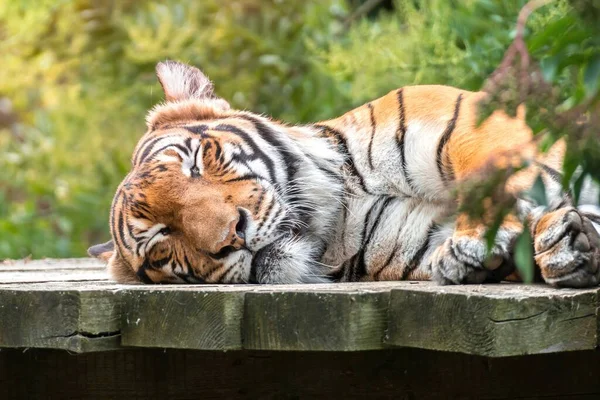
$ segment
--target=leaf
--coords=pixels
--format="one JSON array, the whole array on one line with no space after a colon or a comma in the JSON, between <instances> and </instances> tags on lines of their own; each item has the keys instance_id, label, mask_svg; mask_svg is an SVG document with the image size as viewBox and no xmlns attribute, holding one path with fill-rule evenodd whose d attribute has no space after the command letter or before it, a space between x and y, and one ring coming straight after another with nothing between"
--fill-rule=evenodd
<instances>
[{"instance_id":1,"label":"leaf","mask_svg":"<svg viewBox=\"0 0 600 400\"><path fill-rule=\"evenodd\" d=\"M486 241L486 250L489 255L493 247L495 243L495 239L500 226L500 224L495 224L491 226L486 230L484 237Z\"/></svg>"},{"instance_id":2,"label":"leaf","mask_svg":"<svg viewBox=\"0 0 600 400\"><path fill-rule=\"evenodd\" d=\"M517 239L514 250L514 259L516 267L525 283L530 283L533 281L534 273L533 244L533 242L528 224L525 224L524 229Z\"/></svg>"},{"instance_id":3,"label":"leaf","mask_svg":"<svg viewBox=\"0 0 600 400\"><path fill-rule=\"evenodd\" d=\"M542 179L541 175L538 175L532 187L528 192L529 197L537 203L537 204L545 207L548 206L548 203L546 195L546 190L545 185Z\"/></svg>"},{"instance_id":4,"label":"leaf","mask_svg":"<svg viewBox=\"0 0 600 400\"><path fill-rule=\"evenodd\" d=\"M546 82L553 82L558 70L559 61L558 57L554 56L555 57L546 57L540 61L540 66L542 71L543 77Z\"/></svg>"},{"instance_id":5,"label":"leaf","mask_svg":"<svg viewBox=\"0 0 600 400\"><path fill-rule=\"evenodd\" d=\"M487 229L485 233L484 237L486 241L486 250L489 256L495 242L496 236L498 232L500 227L506 216L507 210L503 209L499 209L501 210L496 214L492 223Z\"/></svg>"},{"instance_id":6,"label":"leaf","mask_svg":"<svg viewBox=\"0 0 600 400\"><path fill-rule=\"evenodd\" d=\"M567 150L563 162L563 173L562 182L563 190L568 190L571 179L575 171L579 164L579 160L572 154L573 152Z\"/></svg>"},{"instance_id":7,"label":"leaf","mask_svg":"<svg viewBox=\"0 0 600 400\"><path fill-rule=\"evenodd\" d=\"M600 77L600 53L591 59L588 63L585 69L584 74L584 86L586 91L586 95L588 98L593 96L597 93Z\"/></svg>"},{"instance_id":8,"label":"leaf","mask_svg":"<svg viewBox=\"0 0 600 400\"><path fill-rule=\"evenodd\" d=\"M578 204L581 192L585 178L588 175L586 171L582 171L579 175L575 181L573 185L573 196L575 204Z\"/></svg>"},{"instance_id":9,"label":"leaf","mask_svg":"<svg viewBox=\"0 0 600 400\"><path fill-rule=\"evenodd\" d=\"M575 22L573 16L567 15L548 24L529 40L528 41L528 48L530 52L535 52L542 49L544 47L552 47L556 43L556 38L569 29Z\"/></svg>"}]
</instances>

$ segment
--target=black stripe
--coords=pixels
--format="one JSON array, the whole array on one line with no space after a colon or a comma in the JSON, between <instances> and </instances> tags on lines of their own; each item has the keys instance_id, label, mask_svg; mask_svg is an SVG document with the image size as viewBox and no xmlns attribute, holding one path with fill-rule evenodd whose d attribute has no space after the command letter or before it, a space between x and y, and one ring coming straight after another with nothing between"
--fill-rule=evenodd
<instances>
[{"instance_id":1,"label":"black stripe","mask_svg":"<svg viewBox=\"0 0 600 400\"><path fill-rule=\"evenodd\" d=\"M118 221L118 217L122 212L122 204L121 207L121 212L118 212L118 204L122 197L126 196L125 195L122 188L119 188L114 200L112 208L112 220L110 226L112 236L116 243L114 244L118 245L119 243L124 246L124 238L118 234L119 232L117 229Z\"/></svg>"},{"instance_id":2,"label":"black stripe","mask_svg":"<svg viewBox=\"0 0 600 400\"><path fill-rule=\"evenodd\" d=\"M266 221L266 217L268 217L276 202L274 199L269 205L267 209L263 214L263 218L262 219L257 226L256 231L259 231L262 227Z\"/></svg>"},{"instance_id":3,"label":"black stripe","mask_svg":"<svg viewBox=\"0 0 600 400\"><path fill-rule=\"evenodd\" d=\"M374 108L372 104L368 102L367 107L369 108L370 112L371 134L371 136L368 148L368 157L369 165L371 169L374 169L373 162L372 150L373 142L376 130L376 125L374 113Z\"/></svg>"},{"instance_id":4,"label":"black stripe","mask_svg":"<svg viewBox=\"0 0 600 400\"><path fill-rule=\"evenodd\" d=\"M439 230L439 226L437 224L433 223L429 228L425 239L419 249L415 253L410 261L404 268L400 280L406 280L410 274L412 272L419 266L425 254L429 247L432 235Z\"/></svg>"},{"instance_id":5,"label":"black stripe","mask_svg":"<svg viewBox=\"0 0 600 400\"><path fill-rule=\"evenodd\" d=\"M118 220L118 231L122 239L122 245L129 250L133 250L131 248L125 239L124 222L124 218L123 216L124 210L123 210L126 206L127 202L125 197L123 195L123 200L121 213L119 213Z\"/></svg>"},{"instance_id":6,"label":"black stripe","mask_svg":"<svg viewBox=\"0 0 600 400\"><path fill-rule=\"evenodd\" d=\"M193 158L193 162L192 167L190 170L190 177L193 178L197 178L201 175L198 166L198 158L199 150L203 147L199 144L194 153ZM203 167L202 172L204 172L204 168Z\"/></svg>"},{"instance_id":7,"label":"black stripe","mask_svg":"<svg viewBox=\"0 0 600 400\"><path fill-rule=\"evenodd\" d=\"M351 154L349 151L348 145L346 140L341 132L335 129L325 125L316 124L314 127L322 130L326 134L331 135L337 142L338 148L340 152L344 158L344 163L350 170L352 175L357 177L359 181L359 185L365 193L372 194L367 188L363 177L357 169Z\"/></svg>"},{"instance_id":8,"label":"black stripe","mask_svg":"<svg viewBox=\"0 0 600 400\"><path fill-rule=\"evenodd\" d=\"M460 108L463 97L462 92L458 97L455 104L453 115L441 137L437 148L436 161L439 174L442 180L446 182L453 179L452 166L449 159L448 162L450 173L446 173L444 170L442 160L442 155L444 154L444 150L456 126L456 123L460 112Z\"/></svg>"},{"instance_id":9,"label":"black stripe","mask_svg":"<svg viewBox=\"0 0 600 400\"><path fill-rule=\"evenodd\" d=\"M189 146L187 140L186 141L185 145L180 144L176 144L178 143L172 145L180 150L187 156L189 156L191 150L192 149L188 148L192 146ZM187 146L189 147L186 147Z\"/></svg>"},{"instance_id":10,"label":"black stripe","mask_svg":"<svg viewBox=\"0 0 600 400\"><path fill-rule=\"evenodd\" d=\"M136 274L138 278L140 278L141 281L146 284L154 284L155 282L151 280L147 274L145 269L143 265L142 267L139 268Z\"/></svg>"},{"instance_id":11,"label":"black stripe","mask_svg":"<svg viewBox=\"0 0 600 400\"><path fill-rule=\"evenodd\" d=\"M375 280L379 280L379 277L382 272L387 268L395 257L397 253L398 249L398 243L396 243L392 251L386 260L383 264L374 275L373 278Z\"/></svg>"},{"instance_id":12,"label":"black stripe","mask_svg":"<svg viewBox=\"0 0 600 400\"><path fill-rule=\"evenodd\" d=\"M346 268L345 264L342 264L339 268L328 274L328 278L329 277L335 282L340 282L345 275L346 273Z\"/></svg>"},{"instance_id":13,"label":"black stripe","mask_svg":"<svg viewBox=\"0 0 600 400\"><path fill-rule=\"evenodd\" d=\"M198 125L184 126L183 128L194 134L201 135L202 137L206 137L206 130L208 130L208 126L204 124L200 125Z\"/></svg>"},{"instance_id":14,"label":"black stripe","mask_svg":"<svg viewBox=\"0 0 600 400\"><path fill-rule=\"evenodd\" d=\"M167 144L154 151L150 154L150 152L153 146L151 146L145 150L141 157L138 161L137 164L143 163L144 162L149 159L152 160L156 155L165 150L171 147L175 147L181 150L185 153L186 156L189 156L189 153L191 150L179 144Z\"/></svg>"},{"instance_id":15,"label":"black stripe","mask_svg":"<svg viewBox=\"0 0 600 400\"><path fill-rule=\"evenodd\" d=\"M266 229L268 232L270 229L280 216L284 211L284 209L283 207L279 207L278 211L276 212L268 226L267 225Z\"/></svg>"},{"instance_id":16,"label":"black stripe","mask_svg":"<svg viewBox=\"0 0 600 400\"><path fill-rule=\"evenodd\" d=\"M255 174L246 174L241 176L240 176L223 181L223 183L228 183L244 181L255 181L260 179L264 179L264 178Z\"/></svg>"},{"instance_id":17,"label":"black stripe","mask_svg":"<svg viewBox=\"0 0 600 400\"><path fill-rule=\"evenodd\" d=\"M553 168L543 163L535 161L549 177L553 181L561 186L562 189L563 176L560 172ZM557 209L569 205L573 205L575 201L574 196L570 188L565 194L559 205L555 206L554 209Z\"/></svg>"},{"instance_id":18,"label":"black stripe","mask_svg":"<svg viewBox=\"0 0 600 400\"><path fill-rule=\"evenodd\" d=\"M551 179L557 183L562 185L563 176L560 172L545 164L540 162L536 162L548 175Z\"/></svg>"},{"instance_id":19,"label":"black stripe","mask_svg":"<svg viewBox=\"0 0 600 400\"><path fill-rule=\"evenodd\" d=\"M262 203L264 199L266 193L265 190L261 190L261 192L258 199L254 209L254 214L257 214L262 206Z\"/></svg>"},{"instance_id":20,"label":"black stripe","mask_svg":"<svg viewBox=\"0 0 600 400\"><path fill-rule=\"evenodd\" d=\"M167 255L169 256L160 259L148 262L148 263L152 269L160 269L162 268L169 263L172 259L172 254Z\"/></svg>"},{"instance_id":21,"label":"black stripe","mask_svg":"<svg viewBox=\"0 0 600 400\"><path fill-rule=\"evenodd\" d=\"M398 109L399 117L398 126L396 134L396 143L398 148L399 148L401 160L401 166L403 175L407 184L412 191L415 191L412 180L408 172L405 153L406 127L406 119L404 102L403 93L403 89L399 89L397 92L398 104Z\"/></svg>"},{"instance_id":22,"label":"black stripe","mask_svg":"<svg viewBox=\"0 0 600 400\"><path fill-rule=\"evenodd\" d=\"M222 149L220 143L216 140L214 140L214 144L215 148L214 157L215 160L219 161L222 155Z\"/></svg>"},{"instance_id":23,"label":"black stripe","mask_svg":"<svg viewBox=\"0 0 600 400\"><path fill-rule=\"evenodd\" d=\"M289 182L295 177L300 161L293 149L290 148L288 144L278 138L278 132L276 131L265 123L250 115L239 115L238 118L243 119L252 123L262 139L269 143L278 153L286 153L281 155L286 168L286 174Z\"/></svg>"},{"instance_id":24,"label":"black stripe","mask_svg":"<svg viewBox=\"0 0 600 400\"><path fill-rule=\"evenodd\" d=\"M148 203L142 200L134 200L132 204L132 210L142 214L143 215L142 211L145 213L150 213L150 207Z\"/></svg>"},{"instance_id":25,"label":"black stripe","mask_svg":"<svg viewBox=\"0 0 600 400\"><path fill-rule=\"evenodd\" d=\"M159 141L165 138L164 136L160 136L151 140L138 149L133 158L133 161L134 165L138 165L140 163L140 159L145 159L150 151L151 151L154 145ZM140 156L140 152L142 152L141 158Z\"/></svg>"},{"instance_id":26,"label":"black stripe","mask_svg":"<svg viewBox=\"0 0 600 400\"><path fill-rule=\"evenodd\" d=\"M236 117L252 123L260 137L272 146L275 152L280 155L286 171L287 183L290 184L297 174L298 169L301 165L302 161L291 147L283 140L278 137L278 132L266 123L253 116L244 114ZM291 185L284 196L291 202L303 202L305 197L300 185ZM304 209L304 214L306 214L306 209ZM282 192L276 188L281 193Z\"/></svg>"},{"instance_id":27,"label":"black stripe","mask_svg":"<svg viewBox=\"0 0 600 400\"><path fill-rule=\"evenodd\" d=\"M226 124L220 124L212 130L231 133L237 135L245 141L247 145L251 148L254 153L265 165L269 174L272 183L276 183L275 165L272 159L268 157L266 153L262 151L256 143L251 137L248 133L232 125Z\"/></svg>"},{"instance_id":28,"label":"black stripe","mask_svg":"<svg viewBox=\"0 0 600 400\"><path fill-rule=\"evenodd\" d=\"M317 168L324 174L341 184L343 184L343 178L338 171L331 170L319 164L319 162L309 154L306 154L306 157L311 161L313 165Z\"/></svg>"},{"instance_id":29,"label":"black stripe","mask_svg":"<svg viewBox=\"0 0 600 400\"><path fill-rule=\"evenodd\" d=\"M172 269L173 274L174 274L186 283L190 284L201 283L205 282L201 279L197 278L193 272L189 260L184 253L184 258L183 262L177 262L173 263L182 267L183 272L179 272L175 271L176 267ZM177 260L180 256L176 253L175 259Z\"/></svg>"},{"instance_id":30,"label":"black stripe","mask_svg":"<svg viewBox=\"0 0 600 400\"><path fill-rule=\"evenodd\" d=\"M216 282L221 282L229 273L233 268L237 266L237 262L236 264L233 264L226 268L225 267L223 272L219 274L218 279L217 277Z\"/></svg>"},{"instance_id":31,"label":"black stripe","mask_svg":"<svg viewBox=\"0 0 600 400\"><path fill-rule=\"evenodd\" d=\"M357 267L354 272L359 279L367 274L366 265L366 251L372 239L375 232L376 232L382 216L386 209L394 198L389 196L383 203L379 210L376 218L372 225L371 229L366 240L363 235L363 242L359 254ZM365 227L369 225L369 219L372 209L369 212L369 213L365 222ZM364 236L365 231L363 231Z\"/></svg>"}]
</instances>

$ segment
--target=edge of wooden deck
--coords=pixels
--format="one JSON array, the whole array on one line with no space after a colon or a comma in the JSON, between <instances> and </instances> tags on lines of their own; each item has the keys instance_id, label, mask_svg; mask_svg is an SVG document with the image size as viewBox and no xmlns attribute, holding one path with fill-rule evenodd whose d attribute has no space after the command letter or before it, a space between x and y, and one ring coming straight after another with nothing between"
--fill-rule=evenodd
<instances>
[{"instance_id":1,"label":"edge of wooden deck","mask_svg":"<svg viewBox=\"0 0 600 400\"><path fill-rule=\"evenodd\" d=\"M52 348L80 352L112 350L127 347L151 347L208 350L355 351L408 347L498 357L594 349L598 347L599 317L599 288L582 290L556 289L540 285L502 284L490 285L440 286L427 282L391 282L303 285L119 285L109 280L101 263L90 259L3 262L0 267L0 347L19 348Z\"/></svg>"}]
</instances>

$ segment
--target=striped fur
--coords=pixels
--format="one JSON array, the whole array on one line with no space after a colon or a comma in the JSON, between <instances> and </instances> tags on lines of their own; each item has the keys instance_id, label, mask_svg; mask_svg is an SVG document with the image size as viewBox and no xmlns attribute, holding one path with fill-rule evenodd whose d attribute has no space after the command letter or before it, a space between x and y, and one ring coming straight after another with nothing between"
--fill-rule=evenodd
<instances>
[{"instance_id":1,"label":"striped fur","mask_svg":"<svg viewBox=\"0 0 600 400\"><path fill-rule=\"evenodd\" d=\"M559 286L588 286L597 284L600 276L598 266L600 239L592 223L594 217L581 211L559 189L563 146L560 142L546 155L537 155L531 132L521 117L513 118L497 111L479 127L475 125L477 104L485 95L442 86L404 87L332 120L306 126L289 126L249 112L231 110L225 101L214 96L212 86L199 70L177 62L160 63L156 71L169 101L149 113L148 130L134 151L132 170L118 188L112 208L110 223L115 251L107 252L107 244L89 252L109 259L109 267L116 279L123 282L227 282L290 283L338 281L433 279L441 283L475 283L503 279L514 270L511 250L526 220L532 230L537 263L546 282ZM483 239L486 225L465 215L455 215L460 201L456 194L457 184L486 175L485 171L525 161L536 161L509 179L505 188L517 198L516 210L505 219L490 255ZM522 195L541 174L551 206L544 209ZM588 186L585 193L597 197L597 188Z\"/></svg>"}]
</instances>

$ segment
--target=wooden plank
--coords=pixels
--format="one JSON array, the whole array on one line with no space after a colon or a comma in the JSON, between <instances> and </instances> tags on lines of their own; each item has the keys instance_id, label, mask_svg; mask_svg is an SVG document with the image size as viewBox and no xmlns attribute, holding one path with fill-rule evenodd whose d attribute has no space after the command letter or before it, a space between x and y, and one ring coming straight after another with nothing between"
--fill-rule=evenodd
<instances>
[{"instance_id":1,"label":"wooden plank","mask_svg":"<svg viewBox=\"0 0 600 400\"><path fill-rule=\"evenodd\" d=\"M123 308L121 319L122 345L127 346L175 348L186 348L202 350L232 350L241 349L241 324L243 311L244 291L196 290L155 290L133 289L120 292Z\"/></svg>"},{"instance_id":2,"label":"wooden plank","mask_svg":"<svg viewBox=\"0 0 600 400\"><path fill-rule=\"evenodd\" d=\"M129 349L119 351L73 355L63 351L43 350L0 350L0 399L126 399L130 400L175 399L382 399L455 399L478 400L534 399L600 399L600 351L573 352L522 357L490 358L453 353L404 348L389 350L354 352L301 352L237 351L233 352L150 349Z\"/></svg>"},{"instance_id":3,"label":"wooden plank","mask_svg":"<svg viewBox=\"0 0 600 400\"><path fill-rule=\"evenodd\" d=\"M25 283L48 282L57 282L96 281L109 280L109 279L105 271L84 271L56 270L54 271L46 271L42 274L33 274L29 272L22 271L0 274L0 284L18 284Z\"/></svg>"},{"instance_id":4,"label":"wooden plank","mask_svg":"<svg viewBox=\"0 0 600 400\"><path fill-rule=\"evenodd\" d=\"M48 259L30 260L26 259L22 260L15 260L7 259L0 262L0 274L4 271L26 270L33 271L39 271L57 269L74 269L78 270L85 269L105 269L105 263L99 260L91 258L72 258L70 259Z\"/></svg>"},{"instance_id":5,"label":"wooden plank","mask_svg":"<svg viewBox=\"0 0 600 400\"><path fill-rule=\"evenodd\" d=\"M385 342L390 345L457 352L495 357L595 349L598 345L598 290L555 290L531 286L526 289L522 286L506 285L495 285L488 287L464 287L433 291L426 286L420 290L393 290L390 299L389 327Z\"/></svg>"},{"instance_id":6,"label":"wooden plank","mask_svg":"<svg viewBox=\"0 0 600 400\"><path fill-rule=\"evenodd\" d=\"M82 352L115 349L120 347L118 318L119 320L120 310L111 292L27 290L0 290L0 347L39 348L64 349L75 352Z\"/></svg>"},{"instance_id":7,"label":"wooden plank","mask_svg":"<svg viewBox=\"0 0 600 400\"><path fill-rule=\"evenodd\" d=\"M30 261L24 260L6 260L0 263L0 284L9 283L59 282L92 281L109 280L104 263L93 259L86 258L80 259L54 260L50 259Z\"/></svg>"},{"instance_id":8,"label":"wooden plank","mask_svg":"<svg viewBox=\"0 0 600 400\"><path fill-rule=\"evenodd\" d=\"M119 285L107 279L101 262L86 260L45 260L14 263L0 266L0 347L33 347L67 349L78 352L117 348L122 344L126 346L221 350L347 351L373 350L391 346L415 347L496 357L590 349L598 347L598 289L578 290L556 289L545 286L512 284L449 286L441 287L429 282L389 282L305 285ZM91 280L82 279L88 273Z\"/></svg>"},{"instance_id":9,"label":"wooden plank","mask_svg":"<svg viewBox=\"0 0 600 400\"><path fill-rule=\"evenodd\" d=\"M275 291L247 293L246 298L243 327L245 349L263 350L344 351L372 350L383 348L383 337L387 323L387 309L389 298L389 291L371 292L367 293L354 291L334 292L309 291L297 292Z\"/></svg>"}]
</instances>

